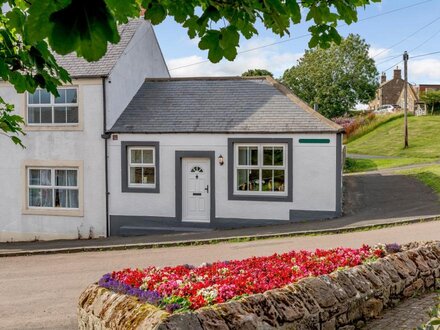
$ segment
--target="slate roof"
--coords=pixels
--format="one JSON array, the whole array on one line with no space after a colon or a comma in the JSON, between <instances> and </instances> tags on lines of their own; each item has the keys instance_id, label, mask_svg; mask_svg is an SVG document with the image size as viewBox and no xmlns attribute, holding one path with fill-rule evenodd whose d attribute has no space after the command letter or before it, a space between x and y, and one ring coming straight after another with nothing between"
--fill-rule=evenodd
<instances>
[{"instance_id":1,"label":"slate roof","mask_svg":"<svg viewBox=\"0 0 440 330\"><path fill-rule=\"evenodd\" d=\"M116 133L258 133L317 132L339 132L343 131L342 127L325 118L315 111L294 95L285 87L269 77L258 77L250 78L230 77L214 78L181 78L147 79L109 132Z\"/></svg>"},{"instance_id":2,"label":"slate roof","mask_svg":"<svg viewBox=\"0 0 440 330\"><path fill-rule=\"evenodd\" d=\"M128 44L134 35L138 28L145 19L133 19L127 23L118 27L118 30L121 38L118 44L108 44L107 52L99 61L93 62L89 62L81 58L77 57L76 53L72 53L63 56L56 54L54 54L58 64L64 68L69 72L71 77L77 78L82 77L99 77L108 76L118 60L125 50Z\"/></svg>"}]
</instances>

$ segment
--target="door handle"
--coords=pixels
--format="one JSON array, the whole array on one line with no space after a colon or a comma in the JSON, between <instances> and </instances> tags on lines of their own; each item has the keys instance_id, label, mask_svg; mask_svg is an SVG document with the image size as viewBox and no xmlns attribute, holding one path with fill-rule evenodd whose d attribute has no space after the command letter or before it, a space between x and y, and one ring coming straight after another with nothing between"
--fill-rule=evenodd
<instances>
[{"instance_id":1,"label":"door handle","mask_svg":"<svg viewBox=\"0 0 440 330\"><path fill-rule=\"evenodd\" d=\"M204 190L208 193L209 193L209 186L208 184Z\"/></svg>"},{"instance_id":2,"label":"door handle","mask_svg":"<svg viewBox=\"0 0 440 330\"><path fill-rule=\"evenodd\" d=\"M193 196L200 196L203 194L201 193L193 193Z\"/></svg>"}]
</instances>

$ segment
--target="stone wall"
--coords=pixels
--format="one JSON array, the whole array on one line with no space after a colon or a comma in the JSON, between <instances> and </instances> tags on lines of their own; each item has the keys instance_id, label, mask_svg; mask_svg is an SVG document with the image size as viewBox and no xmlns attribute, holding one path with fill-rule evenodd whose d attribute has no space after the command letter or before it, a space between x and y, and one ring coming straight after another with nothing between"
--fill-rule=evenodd
<instances>
[{"instance_id":1,"label":"stone wall","mask_svg":"<svg viewBox=\"0 0 440 330\"><path fill-rule=\"evenodd\" d=\"M405 251L387 256L372 263L314 278L310 277L285 287L246 297L242 299L200 309L193 312L172 315L151 305L139 303L136 298L111 292L94 284L88 287L82 294L79 301L78 313L79 329L189 329L193 330L212 329L313 329L321 330L340 329L354 329L361 326L366 320L377 317L383 309L394 306L401 300L435 288L440 289L440 241L422 244L413 243L405 247Z\"/></svg>"}]
</instances>

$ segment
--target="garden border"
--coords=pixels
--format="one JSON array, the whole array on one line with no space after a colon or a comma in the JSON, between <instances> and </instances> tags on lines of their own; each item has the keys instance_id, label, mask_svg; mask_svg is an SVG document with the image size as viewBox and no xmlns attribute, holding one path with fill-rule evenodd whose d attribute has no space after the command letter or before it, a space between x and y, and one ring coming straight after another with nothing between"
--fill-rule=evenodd
<instances>
[{"instance_id":1,"label":"garden border","mask_svg":"<svg viewBox=\"0 0 440 330\"><path fill-rule=\"evenodd\" d=\"M374 262L316 277L306 278L282 288L267 291L262 294L255 294L236 300L199 309L191 312L170 314L151 305L141 303L134 297L115 293L94 284L88 287L81 295L78 306L78 321L79 329L108 329L121 328L142 329L192 329L197 330L217 328L228 329L244 328L249 329L285 329L289 328L302 329L354 329L356 324L379 316L384 308L393 307L401 300L423 292L440 288L440 241L426 243L408 243L402 252L391 254Z\"/></svg>"}]
</instances>

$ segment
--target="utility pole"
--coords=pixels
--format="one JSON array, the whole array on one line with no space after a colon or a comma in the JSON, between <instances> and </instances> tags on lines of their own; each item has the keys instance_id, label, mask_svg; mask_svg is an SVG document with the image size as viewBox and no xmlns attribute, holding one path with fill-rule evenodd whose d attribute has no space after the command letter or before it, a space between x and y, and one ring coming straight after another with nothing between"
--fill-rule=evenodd
<instances>
[{"instance_id":1,"label":"utility pole","mask_svg":"<svg viewBox=\"0 0 440 330\"><path fill-rule=\"evenodd\" d=\"M407 51L405 51L403 55L404 67L404 148L408 148L409 144L408 143L408 116L407 112L408 100L408 93L407 88L408 83L407 66L408 59L409 57Z\"/></svg>"}]
</instances>

